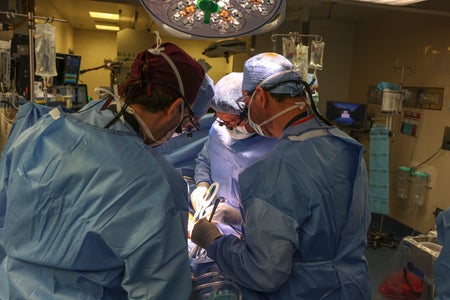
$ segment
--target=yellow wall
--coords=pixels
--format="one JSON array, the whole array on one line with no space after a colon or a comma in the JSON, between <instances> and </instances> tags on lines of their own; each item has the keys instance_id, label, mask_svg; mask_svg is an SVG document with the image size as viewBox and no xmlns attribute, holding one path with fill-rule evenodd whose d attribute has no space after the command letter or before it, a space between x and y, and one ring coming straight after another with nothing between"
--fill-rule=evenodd
<instances>
[{"instance_id":1,"label":"yellow wall","mask_svg":"<svg viewBox=\"0 0 450 300\"><path fill-rule=\"evenodd\" d=\"M82 30L75 30L74 47L76 54L81 55L81 70L90 69L103 66L105 65L105 60L115 60L117 50L116 36L116 32L106 31ZM79 83L87 84L88 90L88 95L94 99L98 99L98 95L95 95L93 91L95 87L110 87L110 71L104 68L99 69L86 72L84 74L80 74Z\"/></svg>"}]
</instances>

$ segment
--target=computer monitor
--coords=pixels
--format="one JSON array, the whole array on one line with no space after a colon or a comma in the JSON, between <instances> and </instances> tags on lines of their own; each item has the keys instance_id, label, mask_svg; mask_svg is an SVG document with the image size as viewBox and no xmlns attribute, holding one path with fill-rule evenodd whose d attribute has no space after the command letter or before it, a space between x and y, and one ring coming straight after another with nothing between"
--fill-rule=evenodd
<instances>
[{"instance_id":1,"label":"computer monitor","mask_svg":"<svg viewBox=\"0 0 450 300\"><path fill-rule=\"evenodd\" d=\"M64 85L63 74L64 74L65 60L65 55L60 53L57 53L56 56L56 63L55 63L57 75L53 77L53 83L52 81L53 86L60 86Z\"/></svg>"},{"instance_id":2,"label":"computer monitor","mask_svg":"<svg viewBox=\"0 0 450 300\"><path fill-rule=\"evenodd\" d=\"M78 81L80 68L81 64L81 56L69 54L56 53L56 59L55 64L57 75L53 77L52 84L55 87L67 85L77 85ZM35 81L39 81L43 79L39 76L35 76Z\"/></svg>"},{"instance_id":3,"label":"computer monitor","mask_svg":"<svg viewBox=\"0 0 450 300\"><path fill-rule=\"evenodd\" d=\"M64 67L62 75L62 81L63 85L77 85L78 83L79 74L81 63L81 56L66 54L64 54Z\"/></svg>"},{"instance_id":4,"label":"computer monitor","mask_svg":"<svg viewBox=\"0 0 450 300\"><path fill-rule=\"evenodd\" d=\"M327 104L327 109L326 116L328 120L335 124L339 126L346 127L353 129L365 129L366 106L365 104L355 103L350 102L328 101Z\"/></svg>"}]
</instances>

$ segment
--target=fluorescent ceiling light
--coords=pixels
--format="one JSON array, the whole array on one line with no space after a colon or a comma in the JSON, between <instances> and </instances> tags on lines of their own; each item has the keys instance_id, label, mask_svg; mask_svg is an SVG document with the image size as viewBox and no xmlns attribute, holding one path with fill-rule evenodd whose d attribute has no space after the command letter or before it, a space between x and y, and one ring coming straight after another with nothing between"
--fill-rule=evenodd
<instances>
[{"instance_id":1,"label":"fluorescent ceiling light","mask_svg":"<svg viewBox=\"0 0 450 300\"><path fill-rule=\"evenodd\" d=\"M425 1L427 0L358 0L356 1L369 2L379 4L395 5L402 6Z\"/></svg>"},{"instance_id":2,"label":"fluorescent ceiling light","mask_svg":"<svg viewBox=\"0 0 450 300\"><path fill-rule=\"evenodd\" d=\"M89 11L89 13L90 17L100 19L117 20L119 20L119 14L109 13L97 12L93 11Z\"/></svg>"},{"instance_id":3,"label":"fluorescent ceiling light","mask_svg":"<svg viewBox=\"0 0 450 300\"><path fill-rule=\"evenodd\" d=\"M284 19L286 8L286 0L184 0L139 0L144 8L158 26L160 28L171 35L180 38L188 39L192 38L201 39L209 39L226 38L258 34L273 30L281 24Z\"/></svg>"},{"instance_id":4,"label":"fluorescent ceiling light","mask_svg":"<svg viewBox=\"0 0 450 300\"><path fill-rule=\"evenodd\" d=\"M121 28L117 25L109 25L99 24L95 24L96 29L103 30L119 31L120 29Z\"/></svg>"}]
</instances>

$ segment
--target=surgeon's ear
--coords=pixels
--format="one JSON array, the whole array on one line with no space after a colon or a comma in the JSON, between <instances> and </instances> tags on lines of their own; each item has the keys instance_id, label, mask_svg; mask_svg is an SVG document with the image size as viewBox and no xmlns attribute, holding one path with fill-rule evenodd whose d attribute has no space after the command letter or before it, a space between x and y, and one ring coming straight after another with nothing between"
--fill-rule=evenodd
<instances>
[{"instance_id":1,"label":"surgeon's ear","mask_svg":"<svg viewBox=\"0 0 450 300\"><path fill-rule=\"evenodd\" d=\"M263 107L263 108L267 108L268 100L269 95L268 94L262 87L258 86L257 88L256 86L256 92L260 95L261 99L262 100L260 100Z\"/></svg>"},{"instance_id":2,"label":"surgeon's ear","mask_svg":"<svg viewBox=\"0 0 450 300\"><path fill-rule=\"evenodd\" d=\"M183 99L181 98L179 98L174 101L174 102L169 105L165 111L166 115L170 118L175 114L179 114L178 113L180 109L181 104L183 103Z\"/></svg>"}]
</instances>

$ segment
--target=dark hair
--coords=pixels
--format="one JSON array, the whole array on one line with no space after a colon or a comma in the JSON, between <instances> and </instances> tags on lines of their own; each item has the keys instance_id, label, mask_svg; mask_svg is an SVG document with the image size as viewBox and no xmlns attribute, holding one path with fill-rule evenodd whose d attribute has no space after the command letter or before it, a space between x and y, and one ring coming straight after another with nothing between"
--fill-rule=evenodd
<instances>
[{"instance_id":1,"label":"dark hair","mask_svg":"<svg viewBox=\"0 0 450 300\"><path fill-rule=\"evenodd\" d=\"M181 94L177 98L164 92L159 88L157 84L152 84L151 89L151 93L149 97L146 91L148 85L140 80L129 80L124 82L121 90L121 96L125 97L125 101L129 104L137 104L141 106L145 109L151 112L156 112L164 110L168 107L177 99L182 98Z\"/></svg>"}]
</instances>

